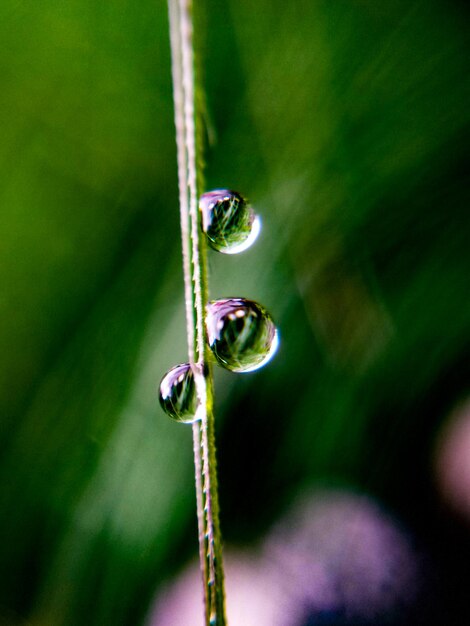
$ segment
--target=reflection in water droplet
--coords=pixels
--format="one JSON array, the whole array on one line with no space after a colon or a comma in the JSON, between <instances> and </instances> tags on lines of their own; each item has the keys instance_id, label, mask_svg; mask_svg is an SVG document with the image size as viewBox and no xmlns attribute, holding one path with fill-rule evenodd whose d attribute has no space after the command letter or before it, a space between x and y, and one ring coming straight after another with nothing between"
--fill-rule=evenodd
<instances>
[{"instance_id":1,"label":"reflection in water droplet","mask_svg":"<svg viewBox=\"0 0 470 626\"><path fill-rule=\"evenodd\" d=\"M219 364L232 371L242 373L251 372L263 367L274 355L279 345L278 332L268 312L258 303L242 298L231 298L211 302L207 307L206 324L208 343Z\"/></svg>"},{"instance_id":2,"label":"reflection in water droplet","mask_svg":"<svg viewBox=\"0 0 470 626\"><path fill-rule=\"evenodd\" d=\"M169 370L160 383L159 400L164 411L173 419L178 422L189 423L196 421L197 419L196 411L198 402L196 388L193 373L189 364L182 364L176 366Z\"/></svg>"},{"instance_id":3,"label":"reflection in water droplet","mask_svg":"<svg viewBox=\"0 0 470 626\"><path fill-rule=\"evenodd\" d=\"M212 248L226 254L237 254L249 248L254 242L258 236L261 228L261 221L243 197L236 192L225 189L216 189L202 195L199 202L199 208L202 214L202 227L207 236L209 244Z\"/></svg>"}]
</instances>

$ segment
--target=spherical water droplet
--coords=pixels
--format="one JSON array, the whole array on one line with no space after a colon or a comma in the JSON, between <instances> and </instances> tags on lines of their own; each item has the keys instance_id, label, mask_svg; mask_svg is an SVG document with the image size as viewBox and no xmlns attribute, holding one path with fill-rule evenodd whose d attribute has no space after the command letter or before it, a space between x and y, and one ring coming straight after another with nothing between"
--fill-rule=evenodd
<instances>
[{"instance_id":1,"label":"spherical water droplet","mask_svg":"<svg viewBox=\"0 0 470 626\"><path fill-rule=\"evenodd\" d=\"M196 415L198 402L196 386L193 374L190 364L180 364L169 370L163 378L160 384L159 397L160 404L165 412L173 419L178 422L189 423L196 421L198 418Z\"/></svg>"},{"instance_id":2,"label":"spherical water droplet","mask_svg":"<svg viewBox=\"0 0 470 626\"><path fill-rule=\"evenodd\" d=\"M219 364L232 371L242 373L254 371L262 367L274 356L279 343L277 330L268 312L258 303L242 298L231 298L210 302L207 307L206 324L208 343Z\"/></svg>"},{"instance_id":3,"label":"spherical water droplet","mask_svg":"<svg viewBox=\"0 0 470 626\"><path fill-rule=\"evenodd\" d=\"M202 214L202 227L207 236L209 244L212 248L226 254L237 254L247 249L254 243L261 229L261 221L243 197L236 192L225 189L216 189L202 195L199 202L199 208Z\"/></svg>"}]
</instances>

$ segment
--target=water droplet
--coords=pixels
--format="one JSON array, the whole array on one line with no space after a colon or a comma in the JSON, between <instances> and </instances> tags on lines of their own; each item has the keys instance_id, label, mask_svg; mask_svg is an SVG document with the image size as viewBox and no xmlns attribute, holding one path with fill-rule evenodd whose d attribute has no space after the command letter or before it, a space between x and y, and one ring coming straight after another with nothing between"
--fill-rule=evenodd
<instances>
[{"instance_id":1,"label":"water droplet","mask_svg":"<svg viewBox=\"0 0 470 626\"><path fill-rule=\"evenodd\" d=\"M181 364L174 367L167 372L160 383L159 397L160 403L163 409L170 417L176 421L186 423L190 423L197 420L197 408L198 402L196 386L190 364Z\"/></svg>"},{"instance_id":2,"label":"water droplet","mask_svg":"<svg viewBox=\"0 0 470 626\"><path fill-rule=\"evenodd\" d=\"M268 312L258 303L242 298L231 298L210 302L207 307L206 324L208 343L219 364L232 371L242 373L254 371L262 367L274 356L279 342L277 330Z\"/></svg>"},{"instance_id":3,"label":"water droplet","mask_svg":"<svg viewBox=\"0 0 470 626\"><path fill-rule=\"evenodd\" d=\"M226 254L237 254L249 248L257 238L261 228L261 221L243 197L236 192L225 189L216 189L202 195L199 202L199 208L202 214L202 227L207 236L209 244L212 248Z\"/></svg>"}]
</instances>

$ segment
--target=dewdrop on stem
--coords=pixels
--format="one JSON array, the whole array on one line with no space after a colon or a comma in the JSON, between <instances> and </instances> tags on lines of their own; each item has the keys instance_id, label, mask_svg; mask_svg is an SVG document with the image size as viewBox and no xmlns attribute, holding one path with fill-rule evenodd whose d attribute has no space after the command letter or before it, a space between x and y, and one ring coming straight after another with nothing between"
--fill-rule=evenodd
<instances>
[{"instance_id":1,"label":"dewdrop on stem","mask_svg":"<svg viewBox=\"0 0 470 626\"><path fill-rule=\"evenodd\" d=\"M243 373L252 372L266 365L272 358L276 352L279 342L278 331L270 315L263 306L253 301L242 298L230 298L213 301L208 304L206 310L206 330L208 343L215 358L221 366L234 372Z\"/></svg>"},{"instance_id":2,"label":"dewdrop on stem","mask_svg":"<svg viewBox=\"0 0 470 626\"><path fill-rule=\"evenodd\" d=\"M239 193L226 189L218 189L205 193L200 197L199 204L202 220L202 228L207 237L208 244L213 249L225 254L237 254L249 248L254 243L258 236L261 228L261 221L252 208Z\"/></svg>"}]
</instances>

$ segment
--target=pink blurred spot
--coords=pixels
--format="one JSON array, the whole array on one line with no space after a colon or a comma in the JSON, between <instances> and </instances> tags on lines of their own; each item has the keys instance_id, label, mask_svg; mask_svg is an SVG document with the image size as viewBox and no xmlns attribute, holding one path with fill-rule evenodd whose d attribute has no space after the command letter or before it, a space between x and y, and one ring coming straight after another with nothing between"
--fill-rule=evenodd
<instances>
[{"instance_id":1,"label":"pink blurred spot","mask_svg":"<svg viewBox=\"0 0 470 626\"><path fill-rule=\"evenodd\" d=\"M452 507L470 521L470 398L454 411L449 420L444 426L438 439L436 459L436 470L438 486L443 497Z\"/></svg>"},{"instance_id":2,"label":"pink blurred spot","mask_svg":"<svg viewBox=\"0 0 470 626\"><path fill-rule=\"evenodd\" d=\"M260 552L228 552L225 556L227 613L230 626L301 626L308 623L329 624L378 624L406 618L408 610L412 607L420 587L420 565L410 541L403 529L373 501L365 496L343 491L317 491L298 503L290 513L281 520L268 537ZM203 626L202 587L198 567L192 564L174 584L161 592L147 626Z\"/></svg>"},{"instance_id":3,"label":"pink blurred spot","mask_svg":"<svg viewBox=\"0 0 470 626\"><path fill-rule=\"evenodd\" d=\"M227 617L230 626L273 626L280 624L276 617L280 604L284 601L281 589L276 587L277 583L269 569L254 555L226 552L224 561L225 565ZM187 568L173 585L163 590L159 597L155 610L148 622L148 626L203 626L203 611L202 584L198 564L192 564Z\"/></svg>"},{"instance_id":4,"label":"pink blurred spot","mask_svg":"<svg viewBox=\"0 0 470 626\"><path fill-rule=\"evenodd\" d=\"M334 490L315 493L300 502L294 510L274 531L266 546L267 555L278 563L289 586L292 599L290 614L285 616L282 626L297 626L310 617L325 615L338 616L336 623L353 619L375 623L403 612L413 605L420 585L419 564L414 550L404 530L372 500L364 495Z\"/></svg>"}]
</instances>

